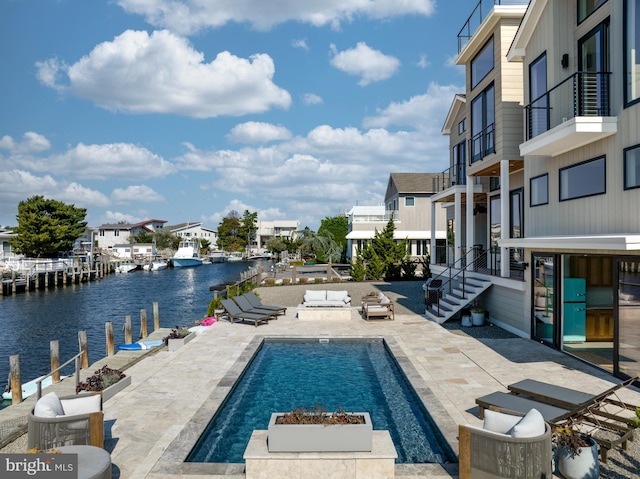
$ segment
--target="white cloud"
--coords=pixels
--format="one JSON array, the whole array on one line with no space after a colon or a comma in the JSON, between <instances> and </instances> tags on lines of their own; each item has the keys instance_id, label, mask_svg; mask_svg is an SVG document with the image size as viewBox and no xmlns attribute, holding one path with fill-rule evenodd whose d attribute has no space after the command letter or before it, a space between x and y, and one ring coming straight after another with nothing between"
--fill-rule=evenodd
<instances>
[{"instance_id":1,"label":"white cloud","mask_svg":"<svg viewBox=\"0 0 640 479\"><path fill-rule=\"evenodd\" d=\"M0 139L0 148L7 150L9 150L10 154L35 153L41 152L50 149L51 146L49 140L44 136L34 132L27 132L23 134L23 142L15 142L12 137L6 135Z\"/></svg>"},{"instance_id":2,"label":"white cloud","mask_svg":"<svg viewBox=\"0 0 640 479\"><path fill-rule=\"evenodd\" d=\"M227 136L230 141L242 143L266 143L272 141L289 139L292 136L290 131L285 127L268 123L251 121L236 125Z\"/></svg>"},{"instance_id":3,"label":"white cloud","mask_svg":"<svg viewBox=\"0 0 640 479\"><path fill-rule=\"evenodd\" d=\"M126 188L115 188L111 194L111 199L117 203L136 203L161 202L166 201L164 197L146 185L133 185Z\"/></svg>"},{"instance_id":4,"label":"white cloud","mask_svg":"<svg viewBox=\"0 0 640 479\"><path fill-rule=\"evenodd\" d=\"M255 28L266 30L277 24L293 20L318 26L330 25L336 28L343 22L348 22L357 17L366 17L380 20L403 15L418 15L429 16L435 12L435 0L370 0L365 2L361 0L317 0L310 2L295 0L284 0L273 2L262 0L245 0L239 1L217 0L154 0L119 0L118 3L128 12L141 15L152 25L187 34L196 32L207 27L218 27L230 22L249 23Z\"/></svg>"},{"instance_id":5,"label":"white cloud","mask_svg":"<svg viewBox=\"0 0 640 479\"><path fill-rule=\"evenodd\" d=\"M323 99L319 96L313 93L304 93L302 99L303 103L307 105L312 105L321 104L323 103Z\"/></svg>"},{"instance_id":6,"label":"white cloud","mask_svg":"<svg viewBox=\"0 0 640 479\"><path fill-rule=\"evenodd\" d=\"M427 60L427 56L425 54L421 54L419 59L417 63L415 64L420 68L426 68L430 66L432 64Z\"/></svg>"},{"instance_id":7,"label":"white cloud","mask_svg":"<svg viewBox=\"0 0 640 479\"><path fill-rule=\"evenodd\" d=\"M103 42L73 65L66 68L51 60L38 63L38 76L44 84L89 100L108 110L139 114L148 113L168 113L198 118L209 118L227 115L236 116L252 113L261 113L275 107L288 108L291 102L290 94L273 83L275 68L273 60L267 54L256 54L247 59L237 57L226 51L220 52L213 61L206 64L203 53L194 50L187 40L166 30L152 32L127 30L110 42ZM64 71L68 79L68 87L53 81Z\"/></svg>"},{"instance_id":8,"label":"white cloud","mask_svg":"<svg viewBox=\"0 0 640 479\"><path fill-rule=\"evenodd\" d=\"M396 72L400 65L400 61L396 58L382 53L369 47L365 42L359 42L355 48L338 52L335 45L331 45L331 50L334 56L331 60L331 65L340 70L352 75L360 76L359 86L366 86L372 82L385 80L391 77Z\"/></svg>"},{"instance_id":9,"label":"white cloud","mask_svg":"<svg viewBox=\"0 0 640 479\"><path fill-rule=\"evenodd\" d=\"M303 49L307 51L309 50L309 47L305 39L293 39L291 45L295 48L299 48Z\"/></svg>"},{"instance_id":10,"label":"white cloud","mask_svg":"<svg viewBox=\"0 0 640 479\"><path fill-rule=\"evenodd\" d=\"M102 224L115 224L120 222L124 222L134 224L149 219L146 217L133 215L128 213L124 213L116 212L108 210L104 214L102 218Z\"/></svg>"}]
</instances>

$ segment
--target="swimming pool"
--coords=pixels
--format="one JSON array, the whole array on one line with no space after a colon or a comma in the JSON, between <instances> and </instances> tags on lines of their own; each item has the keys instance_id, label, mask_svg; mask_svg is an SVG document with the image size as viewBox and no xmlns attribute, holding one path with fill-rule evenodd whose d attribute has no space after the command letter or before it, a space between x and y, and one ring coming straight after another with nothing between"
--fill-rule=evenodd
<instances>
[{"instance_id":1,"label":"swimming pool","mask_svg":"<svg viewBox=\"0 0 640 479\"><path fill-rule=\"evenodd\" d=\"M389 430L398 454L397 464L456 462L456 457L382 339L333 339L329 340L273 339L266 338L234 387L207 426L188 456L185 462L243 463L243 453L254 429L266 429L272 412L287 411L300 407L312 408L318 404L331 411L341 407L347 411L369 411L375 430Z\"/></svg>"}]
</instances>

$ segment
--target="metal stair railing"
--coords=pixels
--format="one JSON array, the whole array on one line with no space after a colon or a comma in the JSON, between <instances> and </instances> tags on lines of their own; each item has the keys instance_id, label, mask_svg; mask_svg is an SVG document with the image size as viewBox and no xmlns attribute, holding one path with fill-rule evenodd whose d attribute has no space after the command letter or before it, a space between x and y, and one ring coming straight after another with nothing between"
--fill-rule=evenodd
<instances>
[{"instance_id":1,"label":"metal stair railing","mask_svg":"<svg viewBox=\"0 0 640 479\"><path fill-rule=\"evenodd\" d=\"M486 269L488 250L482 250L474 246L473 248L447 268L448 269L439 274L430 281L440 280L442 284L439 288L439 293L435 295L435 302L431 305L439 317L440 311L441 292L448 288L448 294L452 294L455 281L461 286L462 296L461 300L464 305L467 281L466 273L470 266L473 266L473 271L477 271L483 264ZM452 270L458 270L454 273ZM435 309L433 306L435 303Z\"/></svg>"}]
</instances>

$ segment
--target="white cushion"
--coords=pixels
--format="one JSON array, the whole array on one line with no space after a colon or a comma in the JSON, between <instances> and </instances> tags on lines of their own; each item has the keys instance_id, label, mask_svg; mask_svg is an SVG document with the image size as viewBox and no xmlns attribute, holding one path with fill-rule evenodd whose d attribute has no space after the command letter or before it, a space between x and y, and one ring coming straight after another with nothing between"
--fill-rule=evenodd
<instances>
[{"instance_id":1,"label":"white cushion","mask_svg":"<svg viewBox=\"0 0 640 479\"><path fill-rule=\"evenodd\" d=\"M484 412L484 420L483 429L494 432L505 434L512 429L514 425L520 421L523 417L498 412L486 409Z\"/></svg>"},{"instance_id":2,"label":"white cushion","mask_svg":"<svg viewBox=\"0 0 640 479\"><path fill-rule=\"evenodd\" d=\"M531 409L525 416L521 418L519 422L514 425L508 433L513 437L522 438L535 437L543 435L545 431L545 422L541 413L535 409Z\"/></svg>"},{"instance_id":3,"label":"white cushion","mask_svg":"<svg viewBox=\"0 0 640 479\"><path fill-rule=\"evenodd\" d=\"M347 295L347 296L344 297L343 300L345 304L349 304L351 300L351 297Z\"/></svg>"},{"instance_id":4,"label":"white cushion","mask_svg":"<svg viewBox=\"0 0 640 479\"><path fill-rule=\"evenodd\" d=\"M326 291L326 299L329 301L343 301L346 296L348 296L348 295L347 291L335 291L330 290Z\"/></svg>"},{"instance_id":5,"label":"white cushion","mask_svg":"<svg viewBox=\"0 0 640 479\"><path fill-rule=\"evenodd\" d=\"M85 395L81 395L76 398L59 400L61 401L65 416L72 416L97 412L101 411L101 397L99 394L91 395Z\"/></svg>"},{"instance_id":6,"label":"white cushion","mask_svg":"<svg viewBox=\"0 0 640 479\"><path fill-rule=\"evenodd\" d=\"M386 296L383 296L380 301L381 304L386 304L390 303L390 299Z\"/></svg>"},{"instance_id":7,"label":"white cushion","mask_svg":"<svg viewBox=\"0 0 640 479\"><path fill-rule=\"evenodd\" d=\"M308 290L305 292L304 299L306 301L322 301L326 300L326 291L324 290Z\"/></svg>"},{"instance_id":8,"label":"white cushion","mask_svg":"<svg viewBox=\"0 0 640 479\"><path fill-rule=\"evenodd\" d=\"M52 392L45 395L39 399L36 403L34 410L34 415L40 417L45 417L54 418L60 415L64 415L64 410L60 400L55 392Z\"/></svg>"}]
</instances>

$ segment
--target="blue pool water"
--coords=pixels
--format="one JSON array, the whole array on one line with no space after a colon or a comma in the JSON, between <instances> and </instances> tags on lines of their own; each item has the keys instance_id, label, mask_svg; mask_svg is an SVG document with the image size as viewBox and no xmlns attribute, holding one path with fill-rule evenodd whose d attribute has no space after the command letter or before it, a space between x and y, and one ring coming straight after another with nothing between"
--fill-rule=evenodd
<instances>
[{"instance_id":1,"label":"blue pool water","mask_svg":"<svg viewBox=\"0 0 640 479\"><path fill-rule=\"evenodd\" d=\"M282 412L301 407L312 409L318 404L331 412L341 407L346 411L366 411L370 413L375 430L389 430L398 454L397 463L443 463L455 461L455 455L441 434L382 340L332 340L328 342L291 340L272 340L266 339L232 391L213 418L187 458L187 462L244 463L243 454L254 429L266 430L272 412Z\"/></svg>"}]
</instances>

